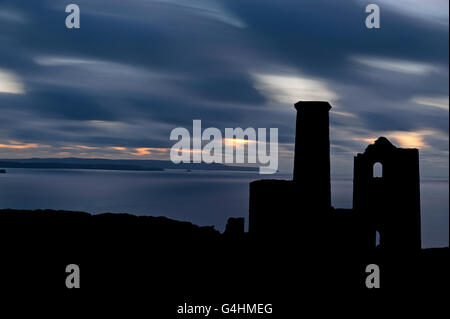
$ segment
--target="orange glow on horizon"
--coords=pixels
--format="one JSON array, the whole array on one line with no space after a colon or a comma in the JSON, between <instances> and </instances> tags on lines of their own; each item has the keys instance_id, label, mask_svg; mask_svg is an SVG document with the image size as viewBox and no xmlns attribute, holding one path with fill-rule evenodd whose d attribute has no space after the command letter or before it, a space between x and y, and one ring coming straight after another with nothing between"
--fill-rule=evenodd
<instances>
[{"instance_id":1,"label":"orange glow on horizon","mask_svg":"<svg viewBox=\"0 0 450 319\"><path fill-rule=\"evenodd\" d=\"M234 145L232 146L243 145L247 145L250 143L255 143L256 141L244 139L231 138L223 138L224 143L228 145Z\"/></svg>"},{"instance_id":2,"label":"orange glow on horizon","mask_svg":"<svg viewBox=\"0 0 450 319\"><path fill-rule=\"evenodd\" d=\"M1 148L6 149L19 149L17 150L24 149L29 149L42 147L43 146L35 143L25 143L14 141L7 141L11 144L0 144L0 150Z\"/></svg>"},{"instance_id":3,"label":"orange glow on horizon","mask_svg":"<svg viewBox=\"0 0 450 319\"><path fill-rule=\"evenodd\" d=\"M135 152L131 152L128 154L132 155L139 156L151 155L153 151L156 152L166 152L170 150L167 148L134 148Z\"/></svg>"}]
</instances>

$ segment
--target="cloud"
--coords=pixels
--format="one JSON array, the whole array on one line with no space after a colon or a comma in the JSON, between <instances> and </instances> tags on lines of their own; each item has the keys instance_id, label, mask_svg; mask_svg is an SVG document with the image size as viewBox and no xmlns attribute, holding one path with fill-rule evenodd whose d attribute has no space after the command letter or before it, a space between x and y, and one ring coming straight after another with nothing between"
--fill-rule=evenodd
<instances>
[{"instance_id":1,"label":"cloud","mask_svg":"<svg viewBox=\"0 0 450 319\"><path fill-rule=\"evenodd\" d=\"M298 76L277 75L263 74L253 74L253 78L255 79L255 88L257 89L268 98L279 103L291 105L301 100L316 100L333 102L337 100L337 94L327 88L326 84L320 81Z\"/></svg>"},{"instance_id":2,"label":"cloud","mask_svg":"<svg viewBox=\"0 0 450 319\"><path fill-rule=\"evenodd\" d=\"M145 147L141 147L143 148L138 148L134 149L134 152L129 152L128 154L139 156L151 155L153 151L154 152L166 153L170 150L166 148L157 148Z\"/></svg>"},{"instance_id":3,"label":"cloud","mask_svg":"<svg viewBox=\"0 0 450 319\"><path fill-rule=\"evenodd\" d=\"M68 66L75 65L75 66L99 64L102 61L98 61L92 60L79 58L67 57L53 57L43 56L41 57L37 57L34 59L37 64L44 66Z\"/></svg>"},{"instance_id":4,"label":"cloud","mask_svg":"<svg viewBox=\"0 0 450 319\"><path fill-rule=\"evenodd\" d=\"M21 13L17 11L10 8L4 7L0 7L0 21L4 21L10 23L18 24L22 24L26 23L26 19L24 15Z\"/></svg>"},{"instance_id":5,"label":"cloud","mask_svg":"<svg viewBox=\"0 0 450 319\"><path fill-rule=\"evenodd\" d=\"M245 28L246 26L245 22L244 22L234 14L230 13L223 4L218 1L212 0L192 0L188 2L183 0L153 0L156 2L180 7L188 10L194 14L213 19L227 24L234 27L241 28Z\"/></svg>"},{"instance_id":6,"label":"cloud","mask_svg":"<svg viewBox=\"0 0 450 319\"><path fill-rule=\"evenodd\" d=\"M27 149L43 147L41 145L33 143L26 143L15 141L9 141L9 143L7 144L0 144L0 148L5 149L13 149L20 150Z\"/></svg>"},{"instance_id":7,"label":"cloud","mask_svg":"<svg viewBox=\"0 0 450 319\"><path fill-rule=\"evenodd\" d=\"M439 108L445 110L449 111L449 97L442 96L440 97L428 97L418 96L411 99L411 102L426 106Z\"/></svg>"},{"instance_id":8,"label":"cloud","mask_svg":"<svg viewBox=\"0 0 450 319\"><path fill-rule=\"evenodd\" d=\"M449 15L449 2L446 0L429 0L425 1L419 0L398 0L394 1L386 0L379 0L378 3L381 8L385 8L410 17L421 20L424 20L428 22L442 25L448 27Z\"/></svg>"},{"instance_id":9,"label":"cloud","mask_svg":"<svg viewBox=\"0 0 450 319\"><path fill-rule=\"evenodd\" d=\"M96 150L99 148L97 147L82 145L77 145L75 146L69 146L61 147L61 149L68 150L78 150L76 149L85 150Z\"/></svg>"},{"instance_id":10,"label":"cloud","mask_svg":"<svg viewBox=\"0 0 450 319\"><path fill-rule=\"evenodd\" d=\"M0 69L0 93L17 94L23 94L25 93L25 89L23 84L17 76L13 73Z\"/></svg>"},{"instance_id":11,"label":"cloud","mask_svg":"<svg viewBox=\"0 0 450 319\"><path fill-rule=\"evenodd\" d=\"M423 63L405 60L366 56L367 57L359 56L353 56L351 60L363 65L374 68L392 72L414 75L425 75L438 70L435 66Z\"/></svg>"},{"instance_id":12,"label":"cloud","mask_svg":"<svg viewBox=\"0 0 450 319\"><path fill-rule=\"evenodd\" d=\"M32 1L7 1L7 12L0 9L0 71L0 141L16 140L28 144L47 145L52 147L21 149L2 148L2 157L49 157L62 153L78 156L121 158L135 158L141 154L147 158L162 158L168 154L153 150L171 148L170 131L176 127L191 127L193 119L201 119L205 127L279 128L279 139L285 149L281 170L290 171L295 128L295 112L293 104L299 100L329 100L333 106L331 113L332 166L334 170L351 174L352 156L365 148L370 139L391 133L398 145L426 145L421 157L444 168L448 155L448 29L441 27L447 13L437 1L381 1L382 28L374 32L364 26L366 2L323 0L286 1L260 0L147 1L135 0L79 0L83 22L81 29L71 32L64 27L64 3L52 0ZM81 149L74 146L85 146L96 149Z\"/></svg>"},{"instance_id":13,"label":"cloud","mask_svg":"<svg viewBox=\"0 0 450 319\"><path fill-rule=\"evenodd\" d=\"M398 143L400 147L405 148L417 148L422 149L428 147L430 147L425 143L424 136L426 135L433 134L433 132L431 131L408 132L397 131L392 132L388 133L389 137Z\"/></svg>"}]
</instances>

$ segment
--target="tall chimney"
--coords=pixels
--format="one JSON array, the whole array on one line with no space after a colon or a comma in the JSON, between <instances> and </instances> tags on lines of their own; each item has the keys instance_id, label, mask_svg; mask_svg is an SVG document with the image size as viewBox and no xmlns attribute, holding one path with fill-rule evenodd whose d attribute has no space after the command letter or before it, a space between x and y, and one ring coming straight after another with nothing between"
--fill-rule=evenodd
<instances>
[{"instance_id":1,"label":"tall chimney","mask_svg":"<svg viewBox=\"0 0 450 319\"><path fill-rule=\"evenodd\" d=\"M328 102L314 101L301 101L295 104L297 112L294 169L294 180L302 193L302 198L308 201L308 204L317 207L329 208L331 204L330 163L329 115L331 106Z\"/></svg>"}]
</instances>

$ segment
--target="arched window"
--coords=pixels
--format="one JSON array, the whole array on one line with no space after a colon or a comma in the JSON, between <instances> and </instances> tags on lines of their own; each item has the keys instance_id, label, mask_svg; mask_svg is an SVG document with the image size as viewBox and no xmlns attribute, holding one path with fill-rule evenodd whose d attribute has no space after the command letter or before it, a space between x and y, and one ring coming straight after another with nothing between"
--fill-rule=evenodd
<instances>
[{"instance_id":1,"label":"arched window","mask_svg":"<svg viewBox=\"0 0 450 319\"><path fill-rule=\"evenodd\" d=\"M374 164L373 169L373 177L375 178L379 178L383 177L383 167L381 163L378 162Z\"/></svg>"},{"instance_id":2,"label":"arched window","mask_svg":"<svg viewBox=\"0 0 450 319\"><path fill-rule=\"evenodd\" d=\"M377 230L376 232L376 246L377 248L380 244L380 234Z\"/></svg>"}]
</instances>

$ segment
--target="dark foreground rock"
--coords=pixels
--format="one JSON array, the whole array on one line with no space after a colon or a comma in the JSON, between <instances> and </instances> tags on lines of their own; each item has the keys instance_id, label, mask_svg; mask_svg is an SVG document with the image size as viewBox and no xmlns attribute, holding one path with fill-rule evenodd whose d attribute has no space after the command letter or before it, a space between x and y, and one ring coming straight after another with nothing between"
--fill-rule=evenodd
<instances>
[{"instance_id":1,"label":"dark foreground rock","mask_svg":"<svg viewBox=\"0 0 450 319\"><path fill-rule=\"evenodd\" d=\"M139 306L148 307L148 312L165 314L159 318L176 317L176 307L187 302L203 304L240 303L272 303L277 318L287 318L300 311L298 307L313 307L326 301L342 305L348 298L362 302L371 302L385 296L393 297L403 295L425 296L448 288L448 248L420 250L414 253L388 252L377 249L365 253L344 249L316 249L313 243L284 242L276 239L262 242L246 234L220 233L210 227L201 227L160 217L140 217L122 214L92 215L80 212L0 210L0 237L2 250L0 276L1 290L57 294L59 298L110 297L123 301L146 301ZM65 269L68 264L79 264L81 276L81 289L67 289L65 284L66 274ZM368 264L378 264L381 272L381 289L367 289L365 268Z\"/></svg>"}]
</instances>

